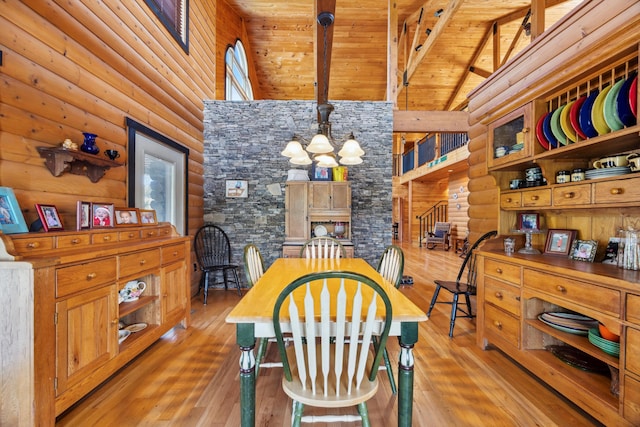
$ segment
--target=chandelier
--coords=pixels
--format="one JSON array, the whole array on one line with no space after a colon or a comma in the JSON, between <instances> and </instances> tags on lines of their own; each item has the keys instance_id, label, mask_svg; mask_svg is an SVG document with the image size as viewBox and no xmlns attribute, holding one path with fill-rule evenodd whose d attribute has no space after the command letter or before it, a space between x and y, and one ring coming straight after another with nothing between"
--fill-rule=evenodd
<instances>
[{"instance_id":1,"label":"chandelier","mask_svg":"<svg viewBox=\"0 0 640 427\"><path fill-rule=\"evenodd\" d=\"M282 155L290 158L290 163L298 165L308 165L312 163L312 159L317 162L317 166L331 168L339 165L335 155L336 146L331 133L331 124L328 117L334 109L332 104L325 102L317 105L319 119L318 132L309 143L300 136L294 135L292 139L281 153ZM365 154L351 132L338 153L340 157L339 163L343 165L356 165L363 162L361 156ZM329 12L321 12L318 16L317 20L324 30L324 48L323 52L324 82L324 100L328 100L328 84L327 55L328 48L327 29L334 21L334 15ZM306 144L306 149L302 147L302 143Z\"/></svg>"}]
</instances>

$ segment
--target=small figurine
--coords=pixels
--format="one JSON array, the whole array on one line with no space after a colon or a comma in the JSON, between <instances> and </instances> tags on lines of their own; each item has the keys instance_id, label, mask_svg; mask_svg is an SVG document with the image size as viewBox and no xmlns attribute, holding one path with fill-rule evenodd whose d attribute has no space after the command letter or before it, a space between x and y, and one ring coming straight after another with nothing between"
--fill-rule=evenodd
<instances>
[{"instance_id":1,"label":"small figurine","mask_svg":"<svg viewBox=\"0 0 640 427\"><path fill-rule=\"evenodd\" d=\"M62 144L62 147L66 149L73 150L78 150L78 146L77 144L72 142L71 139L67 138L67 140L66 138Z\"/></svg>"}]
</instances>

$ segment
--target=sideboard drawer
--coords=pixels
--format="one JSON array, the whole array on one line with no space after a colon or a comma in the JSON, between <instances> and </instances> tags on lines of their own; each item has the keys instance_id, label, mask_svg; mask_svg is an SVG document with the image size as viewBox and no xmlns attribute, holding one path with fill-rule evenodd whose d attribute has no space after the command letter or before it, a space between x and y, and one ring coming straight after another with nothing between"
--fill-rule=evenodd
<instances>
[{"instance_id":1,"label":"sideboard drawer","mask_svg":"<svg viewBox=\"0 0 640 427\"><path fill-rule=\"evenodd\" d=\"M586 306L596 310L610 314L616 317L620 316L620 291L602 287L592 284L571 279L567 277L557 276L544 272L528 269L524 269L524 285L529 288L536 289L575 304Z\"/></svg>"},{"instance_id":2,"label":"sideboard drawer","mask_svg":"<svg viewBox=\"0 0 640 427\"><path fill-rule=\"evenodd\" d=\"M174 261L175 260L183 260L185 257L185 247L182 243L178 245L175 245L164 247L163 246L161 250L162 264L165 265Z\"/></svg>"},{"instance_id":3,"label":"sideboard drawer","mask_svg":"<svg viewBox=\"0 0 640 427\"><path fill-rule=\"evenodd\" d=\"M500 203L502 208L506 209L511 208L518 208L522 206L522 199L521 192L516 192L514 193L501 194L500 199Z\"/></svg>"},{"instance_id":4,"label":"sideboard drawer","mask_svg":"<svg viewBox=\"0 0 640 427\"><path fill-rule=\"evenodd\" d=\"M591 203L591 184L582 184L580 185L561 186L553 188L553 206L559 206L582 205Z\"/></svg>"},{"instance_id":5,"label":"sideboard drawer","mask_svg":"<svg viewBox=\"0 0 640 427\"><path fill-rule=\"evenodd\" d=\"M56 270L56 297L62 297L100 285L115 281L117 266L116 257L111 257L76 265L60 268Z\"/></svg>"},{"instance_id":6,"label":"sideboard drawer","mask_svg":"<svg viewBox=\"0 0 640 427\"><path fill-rule=\"evenodd\" d=\"M540 207L551 206L551 189L540 189L542 190L526 191L522 193L522 207Z\"/></svg>"},{"instance_id":7,"label":"sideboard drawer","mask_svg":"<svg viewBox=\"0 0 640 427\"><path fill-rule=\"evenodd\" d=\"M128 255L119 256L119 278L126 277L144 270L158 268L160 265L160 251L157 249L147 250Z\"/></svg>"},{"instance_id":8,"label":"sideboard drawer","mask_svg":"<svg viewBox=\"0 0 640 427\"><path fill-rule=\"evenodd\" d=\"M130 230L126 231L120 231L118 234L118 240L121 241L130 241L139 240L140 238L140 231L138 230Z\"/></svg>"},{"instance_id":9,"label":"sideboard drawer","mask_svg":"<svg viewBox=\"0 0 640 427\"><path fill-rule=\"evenodd\" d=\"M626 420L630 421L632 425L636 426L640 425L640 382L630 376L625 376L624 384L624 416Z\"/></svg>"},{"instance_id":10,"label":"sideboard drawer","mask_svg":"<svg viewBox=\"0 0 640 427\"><path fill-rule=\"evenodd\" d=\"M637 203L640 199L640 179L636 178L633 179L601 182L593 184L594 188L593 192L594 196L594 203L599 204L622 204Z\"/></svg>"},{"instance_id":11,"label":"sideboard drawer","mask_svg":"<svg viewBox=\"0 0 640 427\"><path fill-rule=\"evenodd\" d=\"M521 267L513 264L506 263L485 257L484 266L484 271L486 275L501 279L520 286L521 280Z\"/></svg>"},{"instance_id":12,"label":"sideboard drawer","mask_svg":"<svg viewBox=\"0 0 640 427\"><path fill-rule=\"evenodd\" d=\"M509 343L515 347L520 348L520 324L518 319L489 304L485 305L485 315L484 324L487 333Z\"/></svg>"},{"instance_id":13,"label":"sideboard drawer","mask_svg":"<svg viewBox=\"0 0 640 427\"><path fill-rule=\"evenodd\" d=\"M521 312L521 305L520 288L494 279L490 277L485 278L484 298L486 302L493 304L519 317Z\"/></svg>"},{"instance_id":14,"label":"sideboard drawer","mask_svg":"<svg viewBox=\"0 0 640 427\"><path fill-rule=\"evenodd\" d=\"M110 231L108 232L102 232L93 234L92 239L92 244L101 244L118 243L118 233L115 231Z\"/></svg>"},{"instance_id":15,"label":"sideboard drawer","mask_svg":"<svg viewBox=\"0 0 640 427\"><path fill-rule=\"evenodd\" d=\"M638 295L627 294L626 301L626 320L633 323L640 325L640 296Z\"/></svg>"},{"instance_id":16,"label":"sideboard drawer","mask_svg":"<svg viewBox=\"0 0 640 427\"><path fill-rule=\"evenodd\" d=\"M50 250L54 248L54 237L30 237L24 239L18 238L14 239L13 242L15 248L18 253L22 255L28 256L28 254L41 252Z\"/></svg>"},{"instance_id":17,"label":"sideboard drawer","mask_svg":"<svg viewBox=\"0 0 640 427\"><path fill-rule=\"evenodd\" d=\"M79 247L86 246L90 244L90 236L85 233L84 234L80 234L62 235L57 237L56 248L74 248Z\"/></svg>"}]
</instances>

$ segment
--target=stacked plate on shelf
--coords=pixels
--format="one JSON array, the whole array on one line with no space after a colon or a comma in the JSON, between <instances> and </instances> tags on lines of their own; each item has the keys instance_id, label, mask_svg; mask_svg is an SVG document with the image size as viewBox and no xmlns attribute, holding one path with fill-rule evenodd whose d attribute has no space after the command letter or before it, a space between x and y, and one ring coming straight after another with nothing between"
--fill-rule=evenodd
<instances>
[{"instance_id":1,"label":"stacked plate on shelf","mask_svg":"<svg viewBox=\"0 0 640 427\"><path fill-rule=\"evenodd\" d=\"M590 169L585 172L585 179L594 179L611 177L620 175L631 174L631 169L627 166L622 166L620 167L613 167L597 169Z\"/></svg>"},{"instance_id":2,"label":"stacked plate on shelf","mask_svg":"<svg viewBox=\"0 0 640 427\"><path fill-rule=\"evenodd\" d=\"M547 312L539 314L538 319L552 328L565 332L578 335L588 335L590 330L598 327L598 321L589 317L576 313L554 312L545 313Z\"/></svg>"},{"instance_id":3,"label":"stacked plate on shelf","mask_svg":"<svg viewBox=\"0 0 640 427\"><path fill-rule=\"evenodd\" d=\"M619 343L602 338L597 328L593 328L588 330L588 338L591 343L602 350L606 353L612 356L619 357L620 351L620 345Z\"/></svg>"}]
</instances>

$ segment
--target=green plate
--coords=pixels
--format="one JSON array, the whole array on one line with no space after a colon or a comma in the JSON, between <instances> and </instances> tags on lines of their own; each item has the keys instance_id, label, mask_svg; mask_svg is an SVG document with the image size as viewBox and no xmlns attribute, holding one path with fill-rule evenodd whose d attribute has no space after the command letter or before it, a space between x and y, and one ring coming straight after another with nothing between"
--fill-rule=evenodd
<instances>
[{"instance_id":1,"label":"green plate","mask_svg":"<svg viewBox=\"0 0 640 427\"><path fill-rule=\"evenodd\" d=\"M617 98L625 79L621 79L621 80L615 83L607 95L604 102L603 111L605 120L607 124L612 131L620 130L624 128L624 124L619 118L617 112Z\"/></svg>"},{"instance_id":2,"label":"green plate","mask_svg":"<svg viewBox=\"0 0 640 427\"><path fill-rule=\"evenodd\" d=\"M564 108L565 110L566 105L562 105L557 109L553 113L551 119L551 127L553 135L555 136L559 143L563 145L567 145L567 138L564 132L562 131L560 123L560 117Z\"/></svg>"}]
</instances>

